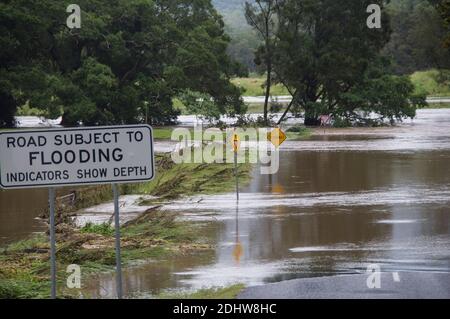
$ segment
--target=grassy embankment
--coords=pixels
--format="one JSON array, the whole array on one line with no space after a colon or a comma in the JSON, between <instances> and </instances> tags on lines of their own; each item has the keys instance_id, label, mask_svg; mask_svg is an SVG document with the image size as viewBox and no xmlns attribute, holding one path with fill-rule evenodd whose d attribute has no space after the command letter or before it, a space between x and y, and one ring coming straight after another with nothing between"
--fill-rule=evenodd
<instances>
[{"instance_id":1,"label":"grassy embankment","mask_svg":"<svg viewBox=\"0 0 450 319\"><path fill-rule=\"evenodd\" d=\"M123 264L126 266L142 260L163 260L175 255L192 253L196 251L213 249L209 239L199 236L201 224L179 221L176 216L155 208L149 210L133 221L122 226L122 252ZM97 225L87 225L80 229L66 222L70 219L58 216L57 235L57 252L59 297L75 297L74 292L64 288L67 275L64 271L69 264L81 265L83 277L106 271L112 271L115 264L113 228L109 224ZM49 298L49 244L46 234L39 234L0 249L0 298ZM187 164L175 165L168 156L158 156L157 165L157 177L153 182L134 185L124 185L121 189L122 193L138 193L159 196L164 199L185 195L230 191L234 185L233 164ZM80 191L77 202L72 208L76 209L100 203L110 198L111 190L107 187ZM245 184L249 177L250 165L244 164L240 166L241 183ZM226 289L220 289L211 295L226 293ZM70 212L71 208L60 209L59 212L63 211Z\"/></svg>"},{"instance_id":2,"label":"grassy embankment","mask_svg":"<svg viewBox=\"0 0 450 319\"><path fill-rule=\"evenodd\" d=\"M437 97L435 98L444 97L450 97L450 70L441 70L441 71L433 69L428 71L416 72L411 75L411 79L416 88L416 92L426 94L429 98ZM450 103L429 103L428 108L450 108Z\"/></svg>"},{"instance_id":3,"label":"grassy embankment","mask_svg":"<svg viewBox=\"0 0 450 319\"><path fill-rule=\"evenodd\" d=\"M228 287L223 288L219 288L203 289L190 293L164 293L157 296L158 298L167 299L235 299L240 292L246 287L242 284L233 285Z\"/></svg>"},{"instance_id":4,"label":"grassy embankment","mask_svg":"<svg viewBox=\"0 0 450 319\"><path fill-rule=\"evenodd\" d=\"M244 89L245 91L243 95L246 96L265 96L265 90L263 87L266 81L265 77L257 76L258 77L242 78L233 78L232 83L239 87ZM283 85L277 84L279 85L274 85L271 89L271 95L278 96L289 95L288 91Z\"/></svg>"},{"instance_id":5,"label":"grassy embankment","mask_svg":"<svg viewBox=\"0 0 450 319\"><path fill-rule=\"evenodd\" d=\"M450 97L450 70L441 70L441 71L433 69L432 70L417 72L411 75L411 79L416 88L416 92L425 94L429 97Z\"/></svg>"},{"instance_id":6,"label":"grassy embankment","mask_svg":"<svg viewBox=\"0 0 450 319\"><path fill-rule=\"evenodd\" d=\"M415 87L417 93L422 93L430 97L450 97L450 70L440 70L433 69L425 71L419 71L414 73L410 76L411 80ZM257 77L245 78L236 78L231 81L239 87L245 89L244 96L264 96L265 92L263 86L265 82L265 78L261 76L255 76ZM271 94L274 96L289 95L289 92L281 85L272 86ZM262 113L262 105L249 105L248 113ZM434 103L429 105L430 108L446 108L450 107L450 103L444 103L436 104Z\"/></svg>"},{"instance_id":7,"label":"grassy embankment","mask_svg":"<svg viewBox=\"0 0 450 319\"><path fill-rule=\"evenodd\" d=\"M419 71L414 73L410 76L417 92L423 93L428 96L439 97L450 97L450 70L440 70L432 69L425 71ZM263 96L265 93L263 86L265 82L265 78L260 76L259 77L243 78L235 78L231 82L245 90L244 96ZM289 92L281 85L272 86L271 93L274 96L285 95L289 95Z\"/></svg>"},{"instance_id":8,"label":"grassy embankment","mask_svg":"<svg viewBox=\"0 0 450 319\"><path fill-rule=\"evenodd\" d=\"M288 140L300 140L308 138L312 132L310 129L303 127L297 127L285 132L287 136ZM173 128L167 127L159 127L153 129L154 135L154 140L170 140L172 134ZM246 139L245 138L244 133L240 132L238 134L242 140ZM227 139L226 133L224 131L223 136L224 140ZM193 129L190 129L191 135L193 137Z\"/></svg>"}]
</instances>

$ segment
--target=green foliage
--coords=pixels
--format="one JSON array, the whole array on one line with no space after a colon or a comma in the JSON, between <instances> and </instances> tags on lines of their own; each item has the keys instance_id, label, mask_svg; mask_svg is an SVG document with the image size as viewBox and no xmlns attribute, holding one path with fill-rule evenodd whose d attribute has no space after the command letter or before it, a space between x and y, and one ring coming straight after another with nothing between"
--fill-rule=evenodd
<instances>
[{"instance_id":1,"label":"green foliage","mask_svg":"<svg viewBox=\"0 0 450 319\"><path fill-rule=\"evenodd\" d=\"M25 283L11 280L7 280L0 278L0 299L23 299L32 298L36 294L29 290L34 289L36 292L36 287L31 287L30 283Z\"/></svg>"},{"instance_id":2,"label":"green foliage","mask_svg":"<svg viewBox=\"0 0 450 319\"><path fill-rule=\"evenodd\" d=\"M17 107L17 106L12 96L8 93L1 89L0 90L0 128L10 128L15 126L15 121L14 117Z\"/></svg>"},{"instance_id":3,"label":"green foliage","mask_svg":"<svg viewBox=\"0 0 450 319\"><path fill-rule=\"evenodd\" d=\"M307 130L309 129L304 126L300 125L296 125L291 127L285 132L301 133L309 131Z\"/></svg>"},{"instance_id":4,"label":"green foliage","mask_svg":"<svg viewBox=\"0 0 450 319\"><path fill-rule=\"evenodd\" d=\"M318 2L306 0L302 1L285 1L279 12L280 27L277 33L278 38L276 48L275 71L278 80L289 87L294 96L293 105L294 112L299 108L305 109L305 125L319 125L318 116L323 114L352 112L357 107L356 103L351 105L347 103L350 99L342 97L364 81L368 67L376 61L378 54L387 42L389 38L389 28L368 29L365 22L367 18L366 9L369 4L376 3L383 7L383 1L362 1L356 0L341 2L327 0ZM384 15L383 25L388 25L388 17ZM352 97L355 98L355 90Z\"/></svg>"},{"instance_id":5,"label":"green foliage","mask_svg":"<svg viewBox=\"0 0 450 319\"><path fill-rule=\"evenodd\" d=\"M450 96L450 70L439 70L433 69L428 71L416 72L411 75L411 80L415 87L415 92L419 94L423 94L429 96Z\"/></svg>"},{"instance_id":6,"label":"green foliage","mask_svg":"<svg viewBox=\"0 0 450 319\"><path fill-rule=\"evenodd\" d=\"M23 116L44 116L45 114L45 112L43 110L35 108L31 108L29 105L29 103L26 103L26 104L22 106L17 109L16 115Z\"/></svg>"},{"instance_id":7,"label":"green foliage","mask_svg":"<svg viewBox=\"0 0 450 319\"><path fill-rule=\"evenodd\" d=\"M272 73L273 69L274 49L276 41L275 34L278 28L277 24L279 20L277 16L278 9L278 1L272 0L254 0L255 3L249 2L245 2L245 15L247 22L255 31L262 42L255 52L255 64L258 66L259 70L265 72L266 76L266 80L264 84L265 92L264 94L265 98L263 113L264 122L268 123L269 102L271 91L273 77Z\"/></svg>"},{"instance_id":8,"label":"green foliage","mask_svg":"<svg viewBox=\"0 0 450 319\"><path fill-rule=\"evenodd\" d=\"M2 126L11 126L12 117L18 105L22 105L29 101L30 107L44 109L48 118L63 115L63 125L91 125L147 122L153 124L173 123L179 113L173 106L173 98L183 91L190 90L211 96L221 113L233 115L243 111L239 89L232 85L229 79L238 66L227 56L227 47L230 40L224 31L224 24L209 0L180 0L176 1L152 0L82 0L78 2L82 10L82 28L70 30L65 26L67 1L48 0L20 1L0 3L0 31L1 83L0 100L2 104L0 116Z\"/></svg>"},{"instance_id":9,"label":"green foliage","mask_svg":"<svg viewBox=\"0 0 450 319\"><path fill-rule=\"evenodd\" d=\"M409 74L418 70L422 70L432 68L450 68L450 51L442 45L449 30L443 23L440 17L437 9L426 0L395 0L390 3L387 8L388 12L391 17L392 35L390 41L384 50L384 54L392 59L395 73L400 74Z\"/></svg>"},{"instance_id":10,"label":"green foliage","mask_svg":"<svg viewBox=\"0 0 450 319\"><path fill-rule=\"evenodd\" d=\"M108 223L96 224L90 223L86 223L80 230L80 232L84 233L88 233L99 234L105 236L110 236L114 234L114 230L112 226Z\"/></svg>"},{"instance_id":11,"label":"green foliage","mask_svg":"<svg viewBox=\"0 0 450 319\"><path fill-rule=\"evenodd\" d=\"M256 76L245 78L240 77L232 79L232 83L237 86L243 90L243 96L264 96L265 92L264 88L266 79L262 77ZM289 93L283 85L277 84L271 87L271 95L276 96L285 95L289 95Z\"/></svg>"},{"instance_id":12,"label":"green foliage","mask_svg":"<svg viewBox=\"0 0 450 319\"><path fill-rule=\"evenodd\" d=\"M178 98L186 107L186 111L190 114L199 115L203 118L207 119L211 122L219 120L221 115L221 111L210 95L192 91L186 90L180 94Z\"/></svg>"},{"instance_id":13,"label":"green foliage","mask_svg":"<svg viewBox=\"0 0 450 319\"><path fill-rule=\"evenodd\" d=\"M245 16L244 7L246 0L212 0L212 2L217 9L223 16L224 19L226 32L231 36L231 41L228 50L230 57L240 63L243 67L252 72L256 72L256 66L254 62L254 53L260 44L260 42L255 31L247 24ZM246 76L244 75L235 74L238 76Z\"/></svg>"},{"instance_id":14,"label":"green foliage","mask_svg":"<svg viewBox=\"0 0 450 319\"><path fill-rule=\"evenodd\" d=\"M446 68L450 59L448 55L450 46L450 0L391 0L387 7L387 12L391 16L392 36L384 51L387 57L393 58L395 74L408 74L418 70L433 68ZM257 37L256 33L250 30L246 22L243 10L246 0L212 0L220 13L224 15L227 31L231 35L232 39L229 50L230 55L248 67L252 72L256 71L253 54L260 42ZM433 4L432 8L428 3ZM444 56L447 50L447 57Z\"/></svg>"},{"instance_id":15,"label":"green foliage","mask_svg":"<svg viewBox=\"0 0 450 319\"><path fill-rule=\"evenodd\" d=\"M48 238L43 234L38 234L36 235L31 237L17 242L12 243L5 248L5 251L10 252L18 252L22 251L26 249L35 249L42 248L46 249L48 245L42 245L44 241Z\"/></svg>"},{"instance_id":16,"label":"green foliage","mask_svg":"<svg viewBox=\"0 0 450 319\"><path fill-rule=\"evenodd\" d=\"M446 32L445 36L443 40L443 44L450 52L450 0L430 0L436 5L436 9L441 18L443 22L443 25L446 31Z\"/></svg>"},{"instance_id":17,"label":"green foliage","mask_svg":"<svg viewBox=\"0 0 450 319\"><path fill-rule=\"evenodd\" d=\"M286 135L288 140L292 140L296 141L297 140L304 140L308 138L312 135L312 130L308 128L303 125L298 124L296 125L291 127L286 130Z\"/></svg>"},{"instance_id":18,"label":"green foliage","mask_svg":"<svg viewBox=\"0 0 450 319\"><path fill-rule=\"evenodd\" d=\"M222 193L232 190L235 185L234 174L234 166L231 164L179 164L161 174L159 174L155 180L149 183L136 185L134 192L145 194L150 194L156 196L162 196L168 199L175 198L181 195L206 194ZM239 177L241 185L248 182L251 165L247 164L242 164L238 167L241 173Z\"/></svg>"},{"instance_id":19,"label":"green foliage","mask_svg":"<svg viewBox=\"0 0 450 319\"><path fill-rule=\"evenodd\" d=\"M228 287L220 288L215 288L201 289L197 291L193 292L189 292L183 293L184 292L172 293L163 293L157 296L161 299L235 299L244 288L245 290L245 284L237 284Z\"/></svg>"},{"instance_id":20,"label":"green foliage","mask_svg":"<svg viewBox=\"0 0 450 319\"><path fill-rule=\"evenodd\" d=\"M384 70L381 61L373 63L365 73L363 80L348 91L340 95L339 107L336 108L333 115L347 119L351 119L357 122L366 122L370 125L372 121L368 115L373 112L380 116L379 121L383 121L387 118L392 124L395 121L400 121L404 118L414 118L416 114L416 108L426 107L426 94L415 94L415 88L408 76L399 76L391 75Z\"/></svg>"}]
</instances>

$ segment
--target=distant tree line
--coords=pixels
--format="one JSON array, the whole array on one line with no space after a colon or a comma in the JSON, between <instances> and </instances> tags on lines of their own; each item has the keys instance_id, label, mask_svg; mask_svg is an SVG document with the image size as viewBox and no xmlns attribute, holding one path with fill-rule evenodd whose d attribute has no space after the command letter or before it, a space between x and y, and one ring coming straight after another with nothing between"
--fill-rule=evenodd
<instances>
[{"instance_id":1,"label":"distant tree line","mask_svg":"<svg viewBox=\"0 0 450 319\"><path fill-rule=\"evenodd\" d=\"M224 115L244 114L245 110L240 90L229 81L232 76L246 74L246 68L232 59L241 53L232 49L237 39L231 40L223 20L209 0L80 0L82 28L70 30L66 24L67 15L66 8L72 1L50 0L5 0L0 3L0 127L12 127L17 108L23 105L41 110L50 118L62 116L64 126L134 123L167 124L175 121L179 112L174 106L174 98L181 100L189 111L214 119ZM304 113L306 125L319 125L321 114L330 114L343 123L369 120L368 116L372 111L392 121L414 116L417 107L425 105L425 96L414 94L414 87L406 74L414 70L432 66L445 67L449 64L448 0L395 0L389 4L382 0L254 0L250 1L232 0L229 5L241 5L241 14L247 22L244 29L248 36L240 44L249 46L242 54L251 52L255 69L266 75L266 97L270 95L271 84L283 84L294 98L283 115ZM383 10L381 29L369 29L366 24L368 4L378 4ZM264 120L268 122L268 98L265 99ZM214 4L227 4L221 0L214 0Z\"/></svg>"},{"instance_id":2,"label":"distant tree line","mask_svg":"<svg viewBox=\"0 0 450 319\"><path fill-rule=\"evenodd\" d=\"M289 112L296 114L304 113L305 125L319 125L321 115L332 115L337 122L342 121L342 125L358 122L368 123L372 121L369 115L374 112L380 116L377 122L386 120L394 121L415 116L417 108L425 105L425 96L415 94L413 85L408 76L395 76L395 66L383 51L392 34L390 14L380 15L382 28L369 28L367 22L368 16L367 9L369 5L377 4L383 13L386 9L385 1L379 0L256 0L246 3L246 19L261 39L261 44L255 52L255 62L266 75L266 103L272 84L283 84L294 98L279 121L281 122ZM268 109L266 104L264 110L264 121L268 121ZM438 53L435 59L442 59Z\"/></svg>"},{"instance_id":3,"label":"distant tree line","mask_svg":"<svg viewBox=\"0 0 450 319\"><path fill-rule=\"evenodd\" d=\"M423 0L396 0L391 2L387 9L388 14L390 15L392 31L391 37L383 52L385 56L392 59L395 73L400 74L409 74L419 70L424 70L432 68L446 69L450 68L450 53L448 49L444 44L449 33L449 27L442 22L445 16L449 19L450 13L448 12L450 5L450 0L433 0L429 1ZM447 13L439 11L445 8L446 3Z\"/></svg>"},{"instance_id":4,"label":"distant tree line","mask_svg":"<svg viewBox=\"0 0 450 319\"><path fill-rule=\"evenodd\" d=\"M48 117L54 118L62 115L64 125L93 125L147 122L153 124L163 124L175 121L179 112L173 106L173 98L187 92L198 93L210 100L217 113L233 115L244 111L240 90L229 82L238 66L228 57L227 50L230 39L224 30L223 20L209 0L80 0L76 2L81 8L82 25L80 29L69 29L66 24L67 15L66 8L72 1L50 0L8 0L0 2L0 127L14 126L14 115L18 107L27 103L31 107L44 110Z\"/></svg>"},{"instance_id":5,"label":"distant tree line","mask_svg":"<svg viewBox=\"0 0 450 319\"><path fill-rule=\"evenodd\" d=\"M441 45L444 39L449 37L450 9L450 0L391 0L386 6L384 12L390 15L392 32L391 37L384 50L384 54L393 60L393 69L396 74L407 74L433 67L449 68L450 59L447 50ZM245 3L256 4L256 0L212 0L224 16L232 39L229 50L231 56L244 65L251 72L260 71L254 62L253 54L261 40L256 32L252 32L247 29L246 22L243 13ZM443 19L447 21L447 26L442 23ZM450 44L450 40L447 40L447 45Z\"/></svg>"}]
</instances>

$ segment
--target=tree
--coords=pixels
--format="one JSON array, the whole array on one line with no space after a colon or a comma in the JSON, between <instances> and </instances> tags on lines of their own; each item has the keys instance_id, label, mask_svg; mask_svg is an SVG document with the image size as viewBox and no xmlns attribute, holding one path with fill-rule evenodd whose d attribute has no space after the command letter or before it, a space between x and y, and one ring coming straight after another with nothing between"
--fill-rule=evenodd
<instances>
[{"instance_id":1,"label":"tree","mask_svg":"<svg viewBox=\"0 0 450 319\"><path fill-rule=\"evenodd\" d=\"M43 21L35 17L32 13L34 9L44 9L40 6L38 1L23 1L17 0L13 5L8 2L0 2L0 127L13 127L15 124L14 116L18 106L24 102L23 95L23 91L28 87L33 86L35 81L38 82L40 78L33 78L38 73L36 65L45 51L45 42L46 36L45 27Z\"/></svg>"},{"instance_id":2,"label":"tree","mask_svg":"<svg viewBox=\"0 0 450 319\"><path fill-rule=\"evenodd\" d=\"M272 71L273 59L274 35L276 31L276 22L277 0L255 0L255 5L248 2L245 3L245 15L248 23L257 33L263 42L264 44L257 49L255 63L258 65L264 64L264 68L263 68L266 73L266 81L265 86L266 86L264 106L264 121L268 123L268 114L270 94L272 83Z\"/></svg>"},{"instance_id":3,"label":"tree","mask_svg":"<svg viewBox=\"0 0 450 319\"><path fill-rule=\"evenodd\" d=\"M82 29L69 29L65 24L67 16L66 8L70 1L45 0L24 1L19 0L2 4L2 24L11 22L7 29L17 33L17 40L6 44L6 50L14 51L16 43L26 52L40 52L30 63L27 56L23 59L6 58L7 63L14 66L16 73L9 65L8 70L10 86L7 92L15 97L16 105L29 101L30 106L44 109L51 118L63 114L63 125L91 125L147 122L153 124L163 124L175 121L179 112L173 108L173 98L186 89L210 95L220 111L230 115L243 111L240 90L231 84L229 79L236 66L228 56L226 51L230 38L225 34L223 22L209 0L81 0L77 2L82 11ZM25 14L36 25L29 36L21 30L28 30L27 22L20 19Z\"/></svg>"},{"instance_id":4,"label":"tree","mask_svg":"<svg viewBox=\"0 0 450 319\"><path fill-rule=\"evenodd\" d=\"M282 3L278 16L280 28L277 34L277 44L274 55L274 67L277 81L286 85L294 97L281 121L289 110L303 109L305 113L305 125L318 125L320 114L350 117L357 113L358 109L381 111L391 119L413 115L408 104L412 97L411 85L405 82L410 80L389 77L387 68L374 73L373 69L377 70L380 52L389 40L390 31L388 15L383 15L382 29L369 29L366 24L367 17L366 8L374 2L384 8L384 1L354 0L341 1L329 0L314 1L310 0L287 0ZM390 88L381 84L388 80L402 90L394 93L398 105L409 109L395 107L390 113L387 109L393 106L386 91ZM411 107L415 110L419 104L415 104ZM369 100L369 93L373 94Z\"/></svg>"},{"instance_id":5,"label":"tree","mask_svg":"<svg viewBox=\"0 0 450 319\"><path fill-rule=\"evenodd\" d=\"M443 42L446 47L450 50L450 0L429 0L435 7L443 22L443 26L446 33Z\"/></svg>"},{"instance_id":6,"label":"tree","mask_svg":"<svg viewBox=\"0 0 450 319\"><path fill-rule=\"evenodd\" d=\"M397 0L390 3L387 7L388 14L391 16L392 33L390 41L383 50L384 55L392 58L394 70L396 74L409 74L419 70L423 70L431 68L450 68L450 51L442 45L448 31L443 24L438 12L427 0Z\"/></svg>"},{"instance_id":7,"label":"tree","mask_svg":"<svg viewBox=\"0 0 450 319\"><path fill-rule=\"evenodd\" d=\"M415 88L408 76L401 76L391 75L389 71L390 64L388 59L380 57L370 65L364 74L362 81L358 83L350 90L341 95L339 105L333 113L336 118L353 123L369 124L387 119L393 124L396 121L400 121L404 118L414 118L416 114L416 108L418 108L426 106L426 96L414 93ZM376 114L380 117L374 120L368 115L372 113Z\"/></svg>"}]
</instances>

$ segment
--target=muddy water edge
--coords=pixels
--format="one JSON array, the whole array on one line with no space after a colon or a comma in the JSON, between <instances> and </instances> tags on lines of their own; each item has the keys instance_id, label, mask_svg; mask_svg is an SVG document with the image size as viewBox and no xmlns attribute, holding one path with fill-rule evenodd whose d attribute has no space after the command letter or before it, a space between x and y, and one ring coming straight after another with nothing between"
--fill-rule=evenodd
<instances>
[{"instance_id":1,"label":"muddy water edge","mask_svg":"<svg viewBox=\"0 0 450 319\"><path fill-rule=\"evenodd\" d=\"M200 196L184 200L177 200L165 205L164 210L182 213L183 218L193 223L209 222L201 229L216 243L215 250L192 255L179 256L164 263L139 265L126 271L125 286L128 293L136 297L150 297L161 293L187 291L211 287L224 287L239 283L251 286L298 278L364 273L370 264L378 264L385 272L410 271L450 273L450 110L420 110L417 119L395 127L370 129L317 130L311 139L304 141L287 141L281 150L281 165L278 174L266 176L260 175L258 167L254 168L250 185L242 191L240 203L236 206L233 194ZM98 276L87 289L93 297L112 297L114 289L114 281L110 274Z\"/></svg>"},{"instance_id":2,"label":"muddy water edge","mask_svg":"<svg viewBox=\"0 0 450 319\"><path fill-rule=\"evenodd\" d=\"M134 265L124 270L124 292L131 297L152 297L159 294L213 287L223 287L239 283L249 286L298 278L360 273L364 272L368 264L377 263L386 271L411 271L450 272L450 110L421 110L416 119L393 128L328 130L317 130L314 136L306 141L287 141L281 150L281 164L278 174L266 176L260 175L258 167L254 167L250 184L242 190L241 200L237 206L233 194L195 196L187 199L172 200L163 207L163 211L181 214L183 221L202 226L197 228L198 234L212 240L215 248L173 255L160 261ZM39 213L39 205L46 205L46 192L0 192L1 226L0 236L6 242L45 228L33 218ZM83 283L83 297L107 298L115 296L115 281L112 273L102 273Z\"/></svg>"}]
</instances>

